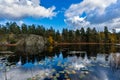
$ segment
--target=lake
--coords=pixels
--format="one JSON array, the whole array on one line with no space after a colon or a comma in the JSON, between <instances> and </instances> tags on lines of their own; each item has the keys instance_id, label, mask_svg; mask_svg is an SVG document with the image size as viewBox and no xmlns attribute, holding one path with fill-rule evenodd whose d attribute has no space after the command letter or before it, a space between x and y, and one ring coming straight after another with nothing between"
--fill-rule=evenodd
<instances>
[{"instance_id":1,"label":"lake","mask_svg":"<svg viewBox=\"0 0 120 80\"><path fill-rule=\"evenodd\" d=\"M3 50L9 50L15 52L14 54L0 54L0 80L120 80L120 75L119 77L120 71L120 46L118 45L66 45L62 46L58 46L52 47L52 46L45 48L42 49L44 50L40 50L40 51L33 47L31 47L29 51L27 51L23 49L21 50L15 47L1 47L0 49Z\"/></svg>"}]
</instances>

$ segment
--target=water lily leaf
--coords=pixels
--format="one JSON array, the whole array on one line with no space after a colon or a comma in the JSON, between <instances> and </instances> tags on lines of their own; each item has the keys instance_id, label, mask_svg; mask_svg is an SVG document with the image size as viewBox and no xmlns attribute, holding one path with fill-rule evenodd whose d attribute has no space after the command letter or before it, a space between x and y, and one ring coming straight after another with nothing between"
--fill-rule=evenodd
<instances>
[{"instance_id":1,"label":"water lily leaf","mask_svg":"<svg viewBox=\"0 0 120 80\"><path fill-rule=\"evenodd\" d=\"M70 71L66 70L64 71L68 74L71 74Z\"/></svg>"},{"instance_id":2,"label":"water lily leaf","mask_svg":"<svg viewBox=\"0 0 120 80\"><path fill-rule=\"evenodd\" d=\"M60 74L58 73L57 72L56 77L60 77Z\"/></svg>"},{"instance_id":3,"label":"water lily leaf","mask_svg":"<svg viewBox=\"0 0 120 80\"><path fill-rule=\"evenodd\" d=\"M52 69L52 72L56 72L56 70L54 69Z\"/></svg>"},{"instance_id":4,"label":"water lily leaf","mask_svg":"<svg viewBox=\"0 0 120 80\"><path fill-rule=\"evenodd\" d=\"M82 74L78 77L81 79L82 79L86 76L83 74Z\"/></svg>"},{"instance_id":5,"label":"water lily leaf","mask_svg":"<svg viewBox=\"0 0 120 80\"><path fill-rule=\"evenodd\" d=\"M64 76L65 78L69 78L69 77L66 73Z\"/></svg>"},{"instance_id":6,"label":"water lily leaf","mask_svg":"<svg viewBox=\"0 0 120 80\"><path fill-rule=\"evenodd\" d=\"M73 66L68 66L68 68L73 68Z\"/></svg>"},{"instance_id":7,"label":"water lily leaf","mask_svg":"<svg viewBox=\"0 0 120 80\"><path fill-rule=\"evenodd\" d=\"M57 77L55 76L54 75L53 80L57 80Z\"/></svg>"},{"instance_id":8,"label":"water lily leaf","mask_svg":"<svg viewBox=\"0 0 120 80\"><path fill-rule=\"evenodd\" d=\"M29 80L33 80L30 78L26 79Z\"/></svg>"},{"instance_id":9,"label":"water lily leaf","mask_svg":"<svg viewBox=\"0 0 120 80\"><path fill-rule=\"evenodd\" d=\"M72 74L76 74L76 71L74 70L72 70Z\"/></svg>"},{"instance_id":10,"label":"water lily leaf","mask_svg":"<svg viewBox=\"0 0 120 80\"><path fill-rule=\"evenodd\" d=\"M63 71L59 71L59 73L63 74L65 72Z\"/></svg>"}]
</instances>

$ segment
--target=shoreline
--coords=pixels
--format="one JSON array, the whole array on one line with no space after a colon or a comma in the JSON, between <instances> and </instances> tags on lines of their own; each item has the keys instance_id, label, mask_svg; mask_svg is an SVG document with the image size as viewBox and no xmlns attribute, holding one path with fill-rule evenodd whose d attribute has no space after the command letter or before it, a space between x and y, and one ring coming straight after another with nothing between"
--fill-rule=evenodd
<instances>
[{"instance_id":1,"label":"shoreline","mask_svg":"<svg viewBox=\"0 0 120 80\"><path fill-rule=\"evenodd\" d=\"M4 46L11 47L17 46L17 44L0 44L0 46Z\"/></svg>"},{"instance_id":2,"label":"shoreline","mask_svg":"<svg viewBox=\"0 0 120 80\"><path fill-rule=\"evenodd\" d=\"M84 42L82 43L55 43L55 45L115 45L120 43L88 43Z\"/></svg>"},{"instance_id":3,"label":"shoreline","mask_svg":"<svg viewBox=\"0 0 120 80\"><path fill-rule=\"evenodd\" d=\"M55 43L52 45L57 45L59 46L62 45L60 46L65 45L120 45L120 43L91 43L81 42L83 43L79 42L81 43ZM17 46L17 44L0 44L0 46L4 46L13 47Z\"/></svg>"}]
</instances>

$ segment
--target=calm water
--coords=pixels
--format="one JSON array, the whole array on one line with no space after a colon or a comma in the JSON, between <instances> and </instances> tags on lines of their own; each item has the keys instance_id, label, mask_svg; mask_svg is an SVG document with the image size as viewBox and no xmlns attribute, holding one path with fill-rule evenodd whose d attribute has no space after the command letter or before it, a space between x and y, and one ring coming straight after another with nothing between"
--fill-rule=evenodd
<instances>
[{"instance_id":1,"label":"calm water","mask_svg":"<svg viewBox=\"0 0 120 80\"><path fill-rule=\"evenodd\" d=\"M20 50L17 48L10 47L5 49L11 50L15 52L15 54L10 55L0 54L0 80L120 80L120 75L119 77L120 71L120 46L110 45L73 45L69 46L58 46L53 48L51 46L40 51L35 49L32 46L31 49L29 51L21 50ZM70 54L71 51L75 51L79 52L84 51L83 53L79 54ZM6 48L2 48L0 49L4 49Z\"/></svg>"}]
</instances>

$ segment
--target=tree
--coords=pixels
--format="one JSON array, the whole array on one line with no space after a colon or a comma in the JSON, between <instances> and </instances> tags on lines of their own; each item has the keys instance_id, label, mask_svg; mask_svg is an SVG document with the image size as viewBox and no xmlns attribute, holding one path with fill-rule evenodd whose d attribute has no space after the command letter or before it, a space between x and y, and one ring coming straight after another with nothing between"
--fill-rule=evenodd
<instances>
[{"instance_id":1,"label":"tree","mask_svg":"<svg viewBox=\"0 0 120 80\"><path fill-rule=\"evenodd\" d=\"M36 32L35 25L34 24L30 26L28 26L28 33L31 34L35 34Z\"/></svg>"},{"instance_id":2,"label":"tree","mask_svg":"<svg viewBox=\"0 0 120 80\"><path fill-rule=\"evenodd\" d=\"M104 42L107 43L109 42L109 32L107 26L105 26L104 29L104 36L105 34Z\"/></svg>"},{"instance_id":3,"label":"tree","mask_svg":"<svg viewBox=\"0 0 120 80\"><path fill-rule=\"evenodd\" d=\"M97 32L95 28L93 28L91 32L91 38L92 42L99 42L99 37Z\"/></svg>"},{"instance_id":4,"label":"tree","mask_svg":"<svg viewBox=\"0 0 120 80\"><path fill-rule=\"evenodd\" d=\"M4 26L0 26L0 34L7 34L8 32L7 28L3 25Z\"/></svg>"},{"instance_id":5,"label":"tree","mask_svg":"<svg viewBox=\"0 0 120 80\"><path fill-rule=\"evenodd\" d=\"M75 36L76 42L79 42L80 40L80 31L77 29L75 32Z\"/></svg>"},{"instance_id":6,"label":"tree","mask_svg":"<svg viewBox=\"0 0 120 80\"><path fill-rule=\"evenodd\" d=\"M62 34L62 41L65 42L69 41L69 34L68 29L64 29L63 27Z\"/></svg>"},{"instance_id":7,"label":"tree","mask_svg":"<svg viewBox=\"0 0 120 80\"><path fill-rule=\"evenodd\" d=\"M14 23L10 23L9 30L9 32L15 34L19 34L20 32L20 28L17 24L16 22L12 22Z\"/></svg>"},{"instance_id":8,"label":"tree","mask_svg":"<svg viewBox=\"0 0 120 80\"><path fill-rule=\"evenodd\" d=\"M55 38L55 41L60 42L61 42L61 36L59 30L57 30Z\"/></svg>"},{"instance_id":9,"label":"tree","mask_svg":"<svg viewBox=\"0 0 120 80\"><path fill-rule=\"evenodd\" d=\"M85 42L86 40L85 36L86 36L84 28L82 27L80 31L81 38L81 42Z\"/></svg>"},{"instance_id":10,"label":"tree","mask_svg":"<svg viewBox=\"0 0 120 80\"><path fill-rule=\"evenodd\" d=\"M49 45L53 45L54 41L52 36L49 36L48 39L48 43Z\"/></svg>"},{"instance_id":11,"label":"tree","mask_svg":"<svg viewBox=\"0 0 120 80\"><path fill-rule=\"evenodd\" d=\"M117 43L120 43L120 32L116 34L117 38Z\"/></svg>"},{"instance_id":12,"label":"tree","mask_svg":"<svg viewBox=\"0 0 120 80\"><path fill-rule=\"evenodd\" d=\"M105 38L104 32L100 32L98 33L99 43L103 43Z\"/></svg>"},{"instance_id":13,"label":"tree","mask_svg":"<svg viewBox=\"0 0 120 80\"><path fill-rule=\"evenodd\" d=\"M74 38L75 40L74 35L74 34L73 30L69 30L69 42L74 42Z\"/></svg>"},{"instance_id":14,"label":"tree","mask_svg":"<svg viewBox=\"0 0 120 80\"><path fill-rule=\"evenodd\" d=\"M109 33L110 42L113 43L117 43L117 37L115 33L111 33L110 35Z\"/></svg>"},{"instance_id":15,"label":"tree","mask_svg":"<svg viewBox=\"0 0 120 80\"><path fill-rule=\"evenodd\" d=\"M91 30L88 26L86 33L86 42L91 42Z\"/></svg>"},{"instance_id":16,"label":"tree","mask_svg":"<svg viewBox=\"0 0 120 80\"><path fill-rule=\"evenodd\" d=\"M36 29L36 34L38 35L45 36L45 28L42 26L38 25Z\"/></svg>"},{"instance_id":17,"label":"tree","mask_svg":"<svg viewBox=\"0 0 120 80\"><path fill-rule=\"evenodd\" d=\"M22 32L23 34L27 34L28 33L27 26L26 24L22 24L21 29L22 27Z\"/></svg>"}]
</instances>

